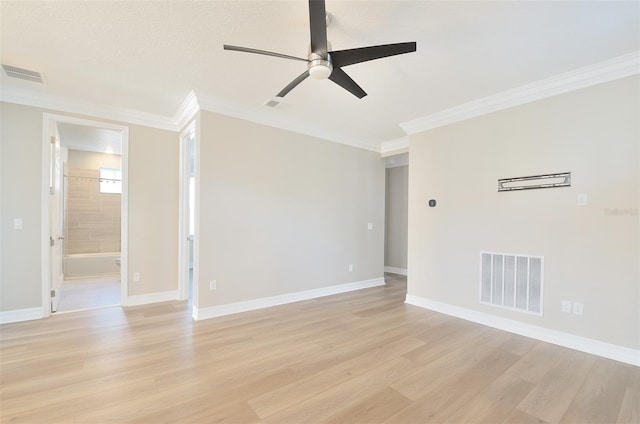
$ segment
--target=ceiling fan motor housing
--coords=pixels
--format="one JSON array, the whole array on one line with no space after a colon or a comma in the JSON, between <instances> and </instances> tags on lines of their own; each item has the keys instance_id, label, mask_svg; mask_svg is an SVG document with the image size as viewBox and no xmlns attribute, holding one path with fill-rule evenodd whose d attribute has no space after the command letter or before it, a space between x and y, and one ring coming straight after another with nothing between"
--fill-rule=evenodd
<instances>
[{"instance_id":1,"label":"ceiling fan motor housing","mask_svg":"<svg viewBox=\"0 0 640 424\"><path fill-rule=\"evenodd\" d=\"M308 57L309 61L308 66L309 75L313 78L318 79L325 79L329 77L333 71L333 67L329 53L324 57L315 53L310 53Z\"/></svg>"}]
</instances>

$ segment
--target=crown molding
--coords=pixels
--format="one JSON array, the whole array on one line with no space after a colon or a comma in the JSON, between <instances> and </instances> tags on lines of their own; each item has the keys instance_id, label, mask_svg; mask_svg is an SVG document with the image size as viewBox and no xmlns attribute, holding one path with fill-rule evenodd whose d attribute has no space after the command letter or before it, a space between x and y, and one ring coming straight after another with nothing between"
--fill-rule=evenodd
<instances>
[{"instance_id":1,"label":"crown molding","mask_svg":"<svg viewBox=\"0 0 640 424\"><path fill-rule=\"evenodd\" d=\"M0 94L0 101L5 102L76 114L84 116L96 117L109 120L150 127L174 131L178 131L176 125L172 118L131 109L121 108L87 102L51 95L46 93L12 87L2 87Z\"/></svg>"},{"instance_id":2,"label":"crown molding","mask_svg":"<svg viewBox=\"0 0 640 424\"><path fill-rule=\"evenodd\" d=\"M635 51L630 53L542 80L456 106L424 117L409 121L400 124L401 128L409 135L490 113L580 89L623 78L640 73L640 51Z\"/></svg>"},{"instance_id":3,"label":"crown molding","mask_svg":"<svg viewBox=\"0 0 640 424\"><path fill-rule=\"evenodd\" d=\"M198 112L200 108L197 97L193 89L187 96L174 116L173 121L178 129L182 131Z\"/></svg>"},{"instance_id":4,"label":"crown molding","mask_svg":"<svg viewBox=\"0 0 640 424\"><path fill-rule=\"evenodd\" d=\"M280 112L276 110L265 108L260 108L238 104L221 98L195 93L195 97L200 109L228 116L239 118L244 120L310 136L379 153L380 149L378 145L355 138L336 133L317 126L293 121L276 115Z\"/></svg>"},{"instance_id":5,"label":"crown molding","mask_svg":"<svg viewBox=\"0 0 640 424\"><path fill-rule=\"evenodd\" d=\"M380 152L383 154L391 152L398 150L405 149L409 148L409 138L406 136L395 139L381 143Z\"/></svg>"},{"instance_id":6,"label":"crown molding","mask_svg":"<svg viewBox=\"0 0 640 424\"><path fill-rule=\"evenodd\" d=\"M198 94L193 91L189 93L173 117L158 115L131 109L120 108L56 96L36 91L11 87L2 87L0 94L0 101L93 117L120 122L145 126L173 131L181 131L193 118L199 110L204 110L238 118L257 123L319 138L325 140L355 147L380 153L379 146L356 138L350 137L315 126L286 119L276 115L278 111L247 106L216 97Z\"/></svg>"},{"instance_id":7,"label":"crown molding","mask_svg":"<svg viewBox=\"0 0 640 424\"><path fill-rule=\"evenodd\" d=\"M16 87L2 87L0 94L0 101L65 112L173 131L181 131L201 109L237 118L383 154L408 148L410 143L407 136L385 142L380 145L327 130L317 125L299 122L279 116L277 110L242 105L221 98L190 92L174 115L170 117L129 109L96 104ZM409 121L400 124L401 128L409 135L527 103L630 76L640 74L640 51L635 51L618 57L509 90L459 105L424 117Z\"/></svg>"}]
</instances>

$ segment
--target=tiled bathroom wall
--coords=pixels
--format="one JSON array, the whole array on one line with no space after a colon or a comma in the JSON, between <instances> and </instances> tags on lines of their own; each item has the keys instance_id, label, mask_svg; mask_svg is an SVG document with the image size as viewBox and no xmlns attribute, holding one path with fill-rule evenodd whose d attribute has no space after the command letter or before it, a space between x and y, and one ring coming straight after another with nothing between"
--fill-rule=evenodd
<instances>
[{"instance_id":1,"label":"tiled bathroom wall","mask_svg":"<svg viewBox=\"0 0 640 424\"><path fill-rule=\"evenodd\" d=\"M120 252L121 194L108 194L100 193L99 170L92 169L72 168L67 168L66 219L65 254Z\"/></svg>"}]
</instances>

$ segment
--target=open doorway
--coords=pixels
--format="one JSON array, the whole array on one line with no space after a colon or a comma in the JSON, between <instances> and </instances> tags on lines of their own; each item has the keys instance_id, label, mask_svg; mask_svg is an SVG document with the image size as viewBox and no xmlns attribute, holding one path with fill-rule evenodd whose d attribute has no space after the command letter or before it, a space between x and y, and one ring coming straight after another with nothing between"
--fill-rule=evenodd
<instances>
[{"instance_id":1,"label":"open doorway","mask_svg":"<svg viewBox=\"0 0 640 424\"><path fill-rule=\"evenodd\" d=\"M197 267L196 206L196 143L195 123L191 123L182 133L180 139L180 181L179 230L179 299L188 300L190 305L195 306L197 295L197 286L193 283L196 281Z\"/></svg>"},{"instance_id":2,"label":"open doorway","mask_svg":"<svg viewBox=\"0 0 640 424\"><path fill-rule=\"evenodd\" d=\"M385 157L386 178L385 199L385 257L385 272L405 276L407 275L408 232L408 184L409 162L409 153Z\"/></svg>"},{"instance_id":3,"label":"open doorway","mask_svg":"<svg viewBox=\"0 0 640 424\"><path fill-rule=\"evenodd\" d=\"M43 281L43 292L50 295L50 312L68 312L123 304L126 300L127 183L126 160L128 141L128 129L124 127L79 119L45 114L45 131L49 131L49 160L46 168L51 170L47 205L49 241L46 269L51 269L48 281Z\"/></svg>"}]
</instances>

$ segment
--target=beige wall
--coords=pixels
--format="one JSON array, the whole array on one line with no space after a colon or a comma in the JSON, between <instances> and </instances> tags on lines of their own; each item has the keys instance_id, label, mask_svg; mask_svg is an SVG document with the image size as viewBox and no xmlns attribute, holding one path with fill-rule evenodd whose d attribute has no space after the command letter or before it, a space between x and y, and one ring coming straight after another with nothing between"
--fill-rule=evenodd
<instances>
[{"instance_id":1,"label":"beige wall","mask_svg":"<svg viewBox=\"0 0 640 424\"><path fill-rule=\"evenodd\" d=\"M0 311L8 311L37 307L41 306L41 173L43 112L63 113L7 103L1 103L1 140L2 214L0 219L2 227L1 254ZM141 282L133 283L129 274L129 290L132 295L158 292L177 289L178 157L178 133L134 125L128 125L129 132L129 272L141 271ZM24 218L24 230L12 230L13 218Z\"/></svg>"},{"instance_id":2,"label":"beige wall","mask_svg":"<svg viewBox=\"0 0 640 424\"><path fill-rule=\"evenodd\" d=\"M639 77L630 77L423 132L410 137L411 163L409 182L409 294L453 305L635 349L640 348L639 194L640 190L639 155ZM545 256L544 317L537 317L482 305L478 303L479 255L480 250ZM497 179L567 171L572 173L572 187L497 193ZM584 303L584 314L580 316L561 313L562 299ZM578 193L588 194L588 206L577 206ZM425 201L430 198L437 198L438 206L430 209Z\"/></svg>"},{"instance_id":3,"label":"beige wall","mask_svg":"<svg viewBox=\"0 0 640 424\"><path fill-rule=\"evenodd\" d=\"M174 290L178 289L178 222L179 134L171 131L131 125L129 134L129 294L135 295ZM133 272L141 272L141 282L132 282Z\"/></svg>"},{"instance_id":4,"label":"beige wall","mask_svg":"<svg viewBox=\"0 0 640 424\"><path fill-rule=\"evenodd\" d=\"M278 295L339 284L383 277L384 209L384 166L379 154L302 135L207 112L199 114L200 174L199 282L199 308ZM217 280L217 291L209 291L209 280ZM373 230L366 229L369 222L374 224ZM353 272L348 271L348 264L353 264Z\"/></svg>"},{"instance_id":5,"label":"beige wall","mask_svg":"<svg viewBox=\"0 0 640 424\"><path fill-rule=\"evenodd\" d=\"M386 222L385 229L385 266L406 269L407 265L408 197L408 166L401 166L386 169L386 211L385 218Z\"/></svg>"},{"instance_id":6,"label":"beige wall","mask_svg":"<svg viewBox=\"0 0 640 424\"><path fill-rule=\"evenodd\" d=\"M41 181L42 111L33 108L4 103L0 103L0 142L2 150L0 171L2 200L1 201L1 216L2 236L0 242L1 247L0 310L4 311L39 307L42 303L41 288L40 242L41 238ZM13 230L13 218L22 218L24 229Z\"/></svg>"}]
</instances>

